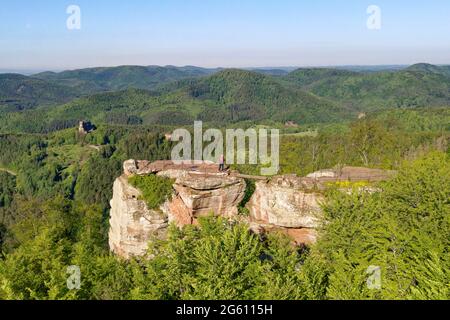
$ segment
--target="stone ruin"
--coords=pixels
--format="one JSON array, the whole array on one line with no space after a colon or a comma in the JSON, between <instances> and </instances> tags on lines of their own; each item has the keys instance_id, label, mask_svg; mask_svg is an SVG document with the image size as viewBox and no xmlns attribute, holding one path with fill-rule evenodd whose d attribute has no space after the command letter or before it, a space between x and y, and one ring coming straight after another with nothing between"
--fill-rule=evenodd
<instances>
[{"instance_id":1,"label":"stone ruin","mask_svg":"<svg viewBox=\"0 0 450 320\"><path fill-rule=\"evenodd\" d=\"M85 134L83 135L90 133L95 130L96 130L96 128L91 122L87 121L79 121L78 132L81 134Z\"/></svg>"},{"instance_id":2,"label":"stone ruin","mask_svg":"<svg viewBox=\"0 0 450 320\"><path fill-rule=\"evenodd\" d=\"M246 206L249 212L249 217L238 216L238 207L245 196L246 182L238 172L228 170L220 173L217 164L205 162L199 163L176 164L171 161L156 161L156 162L128 160L124 164L124 172L114 183L110 215L109 245L112 252L126 259L135 256L143 256L151 239L165 239L169 224L173 223L180 227L197 223L197 218L212 214L219 216L236 219L248 223L252 231L259 234L275 231L280 231L290 236L295 245L315 243L317 236L317 230L321 222L321 204L324 199L321 191L325 189L330 182L343 181L378 181L388 179L394 172L372 169L347 167L337 170L323 170L304 177L299 177L294 175L278 176L268 180L259 180L255 183L256 189ZM150 210L141 198L141 192L128 183L128 178L133 175L147 175L154 174L174 179L172 198L164 203L158 210Z\"/></svg>"}]
</instances>

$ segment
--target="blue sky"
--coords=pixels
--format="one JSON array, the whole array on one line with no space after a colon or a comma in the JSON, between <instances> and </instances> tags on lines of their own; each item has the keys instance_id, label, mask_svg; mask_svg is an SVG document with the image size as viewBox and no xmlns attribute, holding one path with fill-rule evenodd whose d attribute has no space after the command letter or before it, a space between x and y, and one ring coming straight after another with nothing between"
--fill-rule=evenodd
<instances>
[{"instance_id":1,"label":"blue sky","mask_svg":"<svg viewBox=\"0 0 450 320\"><path fill-rule=\"evenodd\" d=\"M56 70L95 66L105 66L129 64L150 65L194 65L210 67L315 66L338 65L412 64L418 62L427 62L439 64L450 64L450 0L421 1L417 0L243 0L132 0L125 1L107 0L27 0L0 0L0 69L21 70ZM68 30L66 26L67 15L66 8L73 3L81 8L81 30ZM382 30L369 30L365 24L369 16L366 11L369 5L379 5L382 15Z\"/></svg>"}]
</instances>

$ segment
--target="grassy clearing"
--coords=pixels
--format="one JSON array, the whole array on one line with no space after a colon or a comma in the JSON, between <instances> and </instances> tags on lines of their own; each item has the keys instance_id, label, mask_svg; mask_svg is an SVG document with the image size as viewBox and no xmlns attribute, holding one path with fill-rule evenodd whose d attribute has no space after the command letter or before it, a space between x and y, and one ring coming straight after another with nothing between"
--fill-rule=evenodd
<instances>
[{"instance_id":1,"label":"grassy clearing","mask_svg":"<svg viewBox=\"0 0 450 320\"><path fill-rule=\"evenodd\" d=\"M147 204L150 209L157 209L167 200L171 198L172 192L172 188L174 181L171 179L154 175L149 175L145 176L133 176L129 178L129 182L136 188L140 190L142 194L142 198Z\"/></svg>"}]
</instances>

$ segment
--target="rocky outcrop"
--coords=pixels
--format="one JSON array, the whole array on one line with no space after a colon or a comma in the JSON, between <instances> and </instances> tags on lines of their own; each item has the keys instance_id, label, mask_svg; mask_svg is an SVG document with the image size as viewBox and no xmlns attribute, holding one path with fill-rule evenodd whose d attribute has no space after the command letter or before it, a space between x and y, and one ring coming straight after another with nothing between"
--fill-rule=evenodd
<instances>
[{"instance_id":1,"label":"rocky outcrop","mask_svg":"<svg viewBox=\"0 0 450 320\"><path fill-rule=\"evenodd\" d=\"M388 179L393 176L397 172L390 170L374 169L362 167L350 167L345 167L318 171L310 174L305 178L315 179L317 184L323 184L329 182L337 182L341 181L358 182L364 181L369 182L375 182L382 181Z\"/></svg>"},{"instance_id":2,"label":"rocky outcrop","mask_svg":"<svg viewBox=\"0 0 450 320\"><path fill-rule=\"evenodd\" d=\"M250 228L253 232L257 234L264 235L274 232L282 233L288 236L292 240L292 244L297 246L304 245L308 245L312 244L316 242L318 237L317 230L312 228L289 228L281 227L271 224L266 224L261 221L256 222L251 219L249 221Z\"/></svg>"},{"instance_id":3,"label":"rocky outcrop","mask_svg":"<svg viewBox=\"0 0 450 320\"><path fill-rule=\"evenodd\" d=\"M280 227L293 228L317 228L320 218L319 216L321 209L320 205L323 198L322 194L310 190L302 184L298 177L278 177L268 182L256 182L256 188L254 193L247 206L250 212L250 216L253 221L259 221Z\"/></svg>"},{"instance_id":4,"label":"rocky outcrop","mask_svg":"<svg viewBox=\"0 0 450 320\"><path fill-rule=\"evenodd\" d=\"M296 244L310 244L315 242L317 237L316 229L321 221L320 217L321 209L320 205L323 200L323 195L314 190L315 182L308 179L303 179L293 175L277 177L268 182L260 181L256 182L255 192L246 206L250 213L250 218L251 224L259 233L270 232L275 230L280 231L290 236Z\"/></svg>"},{"instance_id":5,"label":"rocky outcrop","mask_svg":"<svg viewBox=\"0 0 450 320\"><path fill-rule=\"evenodd\" d=\"M217 165L210 163L194 163L176 164L171 161L160 161L154 162L129 160L124 163L124 174L115 181L113 198L111 202L111 214L109 240L111 250L120 256L126 258L145 254L148 242L154 238L165 238L169 224L173 223L181 227L185 225L196 224L198 218L210 214L237 219L239 205L244 197L246 186L244 179L238 173L229 171L219 172ZM240 220L248 223L253 231L260 234L276 231L284 233L291 237L295 244L313 244L317 238L317 229L322 221L321 212L321 204L324 199L322 192L331 183L344 181L349 182L367 181L368 182L384 180L390 177L393 172L363 168L344 167L339 169L322 170L303 177L292 175L280 176L267 180L257 180L254 193L246 206L249 211L249 217L239 217ZM141 193L127 182L130 175L146 175L154 174L167 177L174 180L172 197L157 210L149 210L145 203L141 198Z\"/></svg>"},{"instance_id":6,"label":"rocky outcrop","mask_svg":"<svg viewBox=\"0 0 450 320\"><path fill-rule=\"evenodd\" d=\"M165 237L169 221L168 217L160 210L149 210L145 202L140 199L141 193L139 190L131 186L128 182L128 177L124 175L114 181L113 192L113 197L111 201L109 239L109 244L111 251L118 255L127 259L133 256L141 256L147 251L147 244L150 239L155 237L160 239Z\"/></svg>"},{"instance_id":7,"label":"rocky outcrop","mask_svg":"<svg viewBox=\"0 0 450 320\"><path fill-rule=\"evenodd\" d=\"M295 175L290 175L275 177L269 181L258 181L253 195L247 205L250 215L250 222L254 230L260 233L277 230L289 235L296 244L307 244L314 243L317 238L317 229L322 221L321 212L321 205L325 199L322 193L331 184L341 182L373 182L385 180L392 176L395 172L382 170L356 167L342 167L344 168L323 170L310 174L305 177L299 177ZM362 192L372 192L376 189L361 186ZM341 188L345 193L349 189Z\"/></svg>"},{"instance_id":8,"label":"rocky outcrop","mask_svg":"<svg viewBox=\"0 0 450 320\"><path fill-rule=\"evenodd\" d=\"M127 259L133 256L139 256L145 254L148 242L153 238L163 238L166 234L169 223L174 223L179 226L197 223L197 218L211 214L218 216L231 217L236 216L238 212L237 208L244 196L246 185L243 179L230 175L229 172L219 172L216 165L208 163L177 165L170 161L162 161L154 162L129 160L124 163L124 174L115 181L111 203L109 242L110 248L114 253ZM155 174L174 179L172 198L167 201L157 210L149 210L139 191L128 183L128 178L133 175Z\"/></svg>"},{"instance_id":9,"label":"rocky outcrop","mask_svg":"<svg viewBox=\"0 0 450 320\"><path fill-rule=\"evenodd\" d=\"M157 174L171 177L178 176L173 186L174 192L172 199L163 209L167 214L169 218L169 222L173 222L179 226L190 224L196 224L199 217L210 215L229 217L237 216L238 212L238 206L244 197L246 185L244 180L236 177L221 175L220 176L212 175L180 174L173 171L169 172L164 171Z\"/></svg>"},{"instance_id":10,"label":"rocky outcrop","mask_svg":"<svg viewBox=\"0 0 450 320\"><path fill-rule=\"evenodd\" d=\"M191 213L194 218L212 214L219 216L229 217L236 216L238 212L237 207L244 197L245 189L245 180L230 176L221 176L223 177L211 176L205 177L188 175L177 180L174 186L177 197L180 198L183 204Z\"/></svg>"}]
</instances>

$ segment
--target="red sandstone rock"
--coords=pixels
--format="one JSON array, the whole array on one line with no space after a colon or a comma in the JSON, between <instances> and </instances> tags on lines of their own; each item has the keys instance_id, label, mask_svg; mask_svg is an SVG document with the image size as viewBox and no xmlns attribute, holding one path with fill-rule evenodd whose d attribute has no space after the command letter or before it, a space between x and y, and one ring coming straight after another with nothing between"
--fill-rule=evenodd
<instances>
[{"instance_id":1,"label":"red sandstone rock","mask_svg":"<svg viewBox=\"0 0 450 320\"><path fill-rule=\"evenodd\" d=\"M168 210L169 222L175 223L178 227L182 227L186 225L190 225L194 223L194 218L190 210L188 209L179 196L177 196L168 203L167 212Z\"/></svg>"},{"instance_id":2,"label":"red sandstone rock","mask_svg":"<svg viewBox=\"0 0 450 320\"><path fill-rule=\"evenodd\" d=\"M250 218L239 217L237 208L245 194L245 181L234 171L219 172L217 164L207 162L178 164L171 161L156 161L156 162L128 160L124 164L124 174L114 182L114 194L111 203L111 214L109 240L111 250L124 258L145 254L148 241L154 238L164 238L170 221L180 227L192 224L197 226L199 217L211 214L248 222L255 233L281 232L291 237L295 245L315 243L317 236L316 230L321 220L321 204L323 197L320 191L326 188L330 182L345 181L378 181L388 179L396 172L364 168L346 167L339 169L323 170L304 177L290 175L274 177L269 181L257 181L255 191L247 206L250 212ZM149 210L144 201L140 200L140 191L128 184L128 176L155 174L175 179L173 199L163 204L159 210ZM365 188L362 192L375 192L379 191L372 188Z\"/></svg>"},{"instance_id":3,"label":"red sandstone rock","mask_svg":"<svg viewBox=\"0 0 450 320\"><path fill-rule=\"evenodd\" d=\"M286 233L288 236L292 238L295 244L296 245L307 244L314 244L317 240L317 232L315 229L305 228L295 229L291 229L287 228L289 229L283 229L282 231Z\"/></svg>"},{"instance_id":4,"label":"red sandstone rock","mask_svg":"<svg viewBox=\"0 0 450 320\"><path fill-rule=\"evenodd\" d=\"M236 216L238 212L237 207L244 197L245 189L245 180L230 175L226 172L220 172L215 164L208 163L185 165L177 165L170 161L159 161L155 162L127 160L124 164L124 174L114 182L113 197L111 201L109 242L111 250L117 254L127 259L131 257L145 254L148 242L155 236L159 238L167 233L168 223L174 223L180 227L192 224L198 224L197 217L213 214L217 216L232 217ZM175 179L173 196L171 200L167 201L157 210L149 210L144 201L140 199L141 192L128 183L128 176L133 175L144 175L147 174L156 174Z\"/></svg>"}]
</instances>

